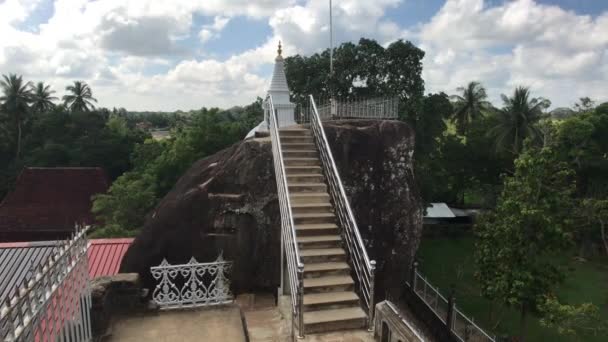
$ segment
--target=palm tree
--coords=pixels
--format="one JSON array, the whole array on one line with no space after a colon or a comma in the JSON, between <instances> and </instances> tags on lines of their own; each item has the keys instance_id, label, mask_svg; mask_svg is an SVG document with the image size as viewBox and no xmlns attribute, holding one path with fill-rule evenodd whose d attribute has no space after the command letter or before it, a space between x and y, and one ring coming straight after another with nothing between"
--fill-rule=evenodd
<instances>
[{"instance_id":1,"label":"palm tree","mask_svg":"<svg viewBox=\"0 0 608 342\"><path fill-rule=\"evenodd\" d=\"M31 107L34 112L40 114L48 111L55 107L53 100L57 100L57 97L51 96L56 92L50 89L50 85L46 85L42 82L38 82L36 85L31 87L32 95L32 103Z\"/></svg>"},{"instance_id":2,"label":"palm tree","mask_svg":"<svg viewBox=\"0 0 608 342\"><path fill-rule=\"evenodd\" d=\"M520 86L515 89L513 96L510 98L503 94L501 97L504 103L504 107L497 111L499 123L488 132L488 133L496 138L496 145L498 150L510 150L517 155L522 149L524 140L527 138L534 140L539 140L542 136L541 129L536 125L545 115L544 111L551 105L550 101L541 97L537 98L531 98L529 88Z\"/></svg>"},{"instance_id":3,"label":"palm tree","mask_svg":"<svg viewBox=\"0 0 608 342\"><path fill-rule=\"evenodd\" d=\"M97 102L97 100L92 97L92 93L91 89L85 82L81 81L75 81L73 85L67 86L66 89L70 94L63 96L63 100L67 108L73 112L76 111L89 111L94 108L93 102Z\"/></svg>"},{"instance_id":4,"label":"palm tree","mask_svg":"<svg viewBox=\"0 0 608 342\"><path fill-rule=\"evenodd\" d=\"M17 160L20 158L22 134L22 128L23 122L29 110L29 104L31 101L31 82L24 83L22 76L18 76L14 73L9 75L3 75L0 81L0 88L2 88L2 96L0 96L0 103L1 109L11 117L16 127L16 150L15 155Z\"/></svg>"},{"instance_id":5,"label":"palm tree","mask_svg":"<svg viewBox=\"0 0 608 342\"><path fill-rule=\"evenodd\" d=\"M453 113L452 120L456 124L457 130L460 135L465 135L469 125L475 119L481 116L483 111L489 108L490 104L487 100L486 102L487 96L485 88L478 82L472 81L465 87L460 87L456 89L463 94L461 95L453 95L449 97L454 103L455 112Z\"/></svg>"}]
</instances>

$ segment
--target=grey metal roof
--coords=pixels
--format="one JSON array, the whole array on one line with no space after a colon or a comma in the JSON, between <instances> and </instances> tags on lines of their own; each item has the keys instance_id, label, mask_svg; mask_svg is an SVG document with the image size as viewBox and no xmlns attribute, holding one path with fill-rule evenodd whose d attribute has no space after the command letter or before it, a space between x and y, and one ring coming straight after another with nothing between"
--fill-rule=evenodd
<instances>
[{"instance_id":1,"label":"grey metal roof","mask_svg":"<svg viewBox=\"0 0 608 342\"><path fill-rule=\"evenodd\" d=\"M13 293L16 286L31 276L32 265L36 266L48 258L51 253L58 242L56 241L42 241L40 242L12 243L6 243L0 244L0 303L3 302L8 295Z\"/></svg>"},{"instance_id":2,"label":"grey metal roof","mask_svg":"<svg viewBox=\"0 0 608 342\"><path fill-rule=\"evenodd\" d=\"M456 217L446 203L430 203L430 206L426 208L426 213L425 218L452 218Z\"/></svg>"}]
</instances>

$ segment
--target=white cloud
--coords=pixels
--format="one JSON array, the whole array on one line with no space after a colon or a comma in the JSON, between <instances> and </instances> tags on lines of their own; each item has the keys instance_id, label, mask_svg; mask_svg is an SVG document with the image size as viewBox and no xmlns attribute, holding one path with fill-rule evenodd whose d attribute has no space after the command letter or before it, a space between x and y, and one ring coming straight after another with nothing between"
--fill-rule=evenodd
<instances>
[{"instance_id":1,"label":"white cloud","mask_svg":"<svg viewBox=\"0 0 608 342\"><path fill-rule=\"evenodd\" d=\"M223 30L230 20L231 19L227 17L217 16L214 19L213 23L208 25L204 25L199 34L199 38L202 43L206 42L213 38L219 38L219 33Z\"/></svg>"},{"instance_id":2,"label":"white cloud","mask_svg":"<svg viewBox=\"0 0 608 342\"><path fill-rule=\"evenodd\" d=\"M595 88L599 84L608 90L608 72L600 66L608 64L608 12L595 18L576 14L556 6L543 5L530 0L511 1L495 7L490 7L482 0L449 0L437 14L420 29L419 41L427 53L424 63L424 74L428 90L454 92L455 88L471 80L481 81L488 89L492 100L498 102L499 93L510 93L516 85L530 86L536 95L550 98L556 106L572 105L577 96L590 96L598 93ZM605 99L607 95L599 95Z\"/></svg>"},{"instance_id":3,"label":"white cloud","mask_svg":"<svg viewBox=\"0 0 608 342\"><path fill-rule=\"evenodd\" d=\"M228 106L247 103L264 94L270 77L267 73L276 55L277 41L283 40L284 55L313 53L329 47L329 8L326 0L156 0L152 1L132 0L54 0L52 17L32 33L20 29L42 0L0 0L0 38L0 73L17 72L29 79L49 81L58 91L77 78L90 82L102 106L122 106L133 109L187 109L205 106ZM528 0L514 0L492 7L484 0L448 0L437 14L420 26L406 27L397 18L389 19L387 13L407 0L334 0L334 26L335 44L367 37L385 44L400 38L414 40L425 52L423 75L428 91L454 92L455 88L471 80L484 82L493 101L497 101L500 93L510 93L515 85L530 85L536 95L548 97L557 105L570 105L580 96L590 96L599 100L608 100L605 90L608 86L608 13L590 17ZM223 31L238 15L268 23L272 33L261 44L223 59L216 58L213 51L206 51L204 42L221 40ZM208 24L196 27L195 17L208 17Z\"/></svg>"}]
</instances>

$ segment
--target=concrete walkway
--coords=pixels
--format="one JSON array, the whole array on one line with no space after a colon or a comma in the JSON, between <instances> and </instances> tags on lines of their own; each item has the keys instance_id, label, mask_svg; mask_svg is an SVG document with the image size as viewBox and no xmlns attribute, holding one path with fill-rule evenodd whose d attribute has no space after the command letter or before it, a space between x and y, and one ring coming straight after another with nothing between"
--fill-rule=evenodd
<instances>
[{"instance_id":1,"label":"concrete walkway","mask_svg":"<svg viewBox=\"0 0 608 342\"><path fill-rule=\"evenodd\" d=\"M258 296L241 296L237 301L245 313L250 340L252 342L291 342L291 328L290 301L289 297L283 297L279 298L279 306L274 306L274 298L265 298ZM361 330L343 331L319 334L309 334L302 340L296 341L309 342L370 342L374 341L373 334L362 329Z\"/></svg>"},{"instance_id":2,"label":"concrete walkway","mask_svg":"<svg viewBox=\"0 0 608 342\"><path fill-rule=\"evenodd\" d=\"M138 341L149 342L171 342L175 341L186 342L210 341L233 342L246 342L239 306L233 305L227 305L207 308L173 311L163 311L158 313L118 318L112 326L111 336L106 341L134 342Z\"/></svg>"}]
</instances>

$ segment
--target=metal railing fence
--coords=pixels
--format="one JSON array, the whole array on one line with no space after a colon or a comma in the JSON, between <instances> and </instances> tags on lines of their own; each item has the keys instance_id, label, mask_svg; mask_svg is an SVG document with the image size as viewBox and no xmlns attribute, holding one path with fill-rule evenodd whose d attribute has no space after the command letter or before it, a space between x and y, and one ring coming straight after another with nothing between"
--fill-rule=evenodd
<instances>
[{"instance_id":1,"label":"metal railing fence","mask_svg":"<svg viewBox=\"0 0 608 342\"><path fill-rule=\"evenodd\" d=\"M13 293L7 296L0 309L0 341L68 341L73 342L90 341L92 337L90 314L91 302L91 294L89 281L88 266L86 228L81 230L78 226L70 239L61 242L47 259L37 265L32 265L31 275L15 288Z\"/></svg>"},{"instance_id":2,"label":"metal railing fence","mask_svg":"<svg viewBox=\"0 0 608 342\"><path fill-rule=\"evenodd\" d=\"M411 283L408 284L414 292L435 314L449 329L456 338L463 342L495 342L496 338L489 335L471 319L466 316L458 309L453 300L449 300L440 293L438 288L433 286L416 268L415 263Z\"/></svg>"},{"instance_id":3,"label":"metal railing fence","mask_svg":"<svg viewBox=\"0 0 608 342\"><path fill-rule=\"evenodd\" d=\"M385 98L379 98L361 99L357 98L341 99L328 99L321 101L317 104L317 113L322 121L348 119L364 119L393 120L398 119L399 98L395 97L389 97ZM304 109L298 111L298 120L301 124L310 122L310 111ZM304 107L309 106L306 103Z\"/></svg>"},{"instance_id":4,"label":"metal railing fence","mask_svg":"<svg viewBox=\"0 0 608 342\"><path fill-rule=\"evenodd\" d=\"M449 303L447 299L439 292L438 288L433 286L416 270L414 285L414 290L417 295L425 302L438 317L444 323L446 323L447 316L449 308Z\"/></svg>"},{"instance_id":5,"label":"metal railing fence","mask_svg":"<svg viewBox=\"0 0 608 342\"><path fill-rule=\"evenodd\" d=\"M453 318L451 327L451 331L455 334L458 339L464 342L472 341L477 342L495 342L496 338L489 335L471 319L466 316L455 306L453 312Z\"/></svg>"},{"instance_id":6,"label":"metal railing fence","mask_svg":"<svg viewBox=\"0 0 608 342\"><path fill-rule=\"evenodd\" d=\"M300 258L294 221L292 213L284 161L282 151L279 130L279 126L276 109L271 96L269 95L266 100L264 107L265 111L265 117L268 121L272 147L275 175L277 186L278 199L280 208L281 222L282 249L281 256L286 255L287 273L291 295L292 309L292 320L298 319L298 336L303 338L305 334L303 312L303 281L304 265Z\"/></svg>"},{"instance_id":7,"label":"metal railing fence","mask_svg":"<svg viewBox=\"0 0 608 342\"><path fill-rule=\"evenodd\" d=\"M323 127L322 120L318 112L314 99L311 94L310 98L310 124L314 139L319 152L321 163L328 185L328 190L334 205L336 215L340 224L342 237L348 254L350 263L355 273L360 295L363 303L368 311L369 327L373 327L374 305L374 285L376 264L374 260L370 260L368 255L353 214L336 165L326 136Z\"/></svg>"}]
</instances>

